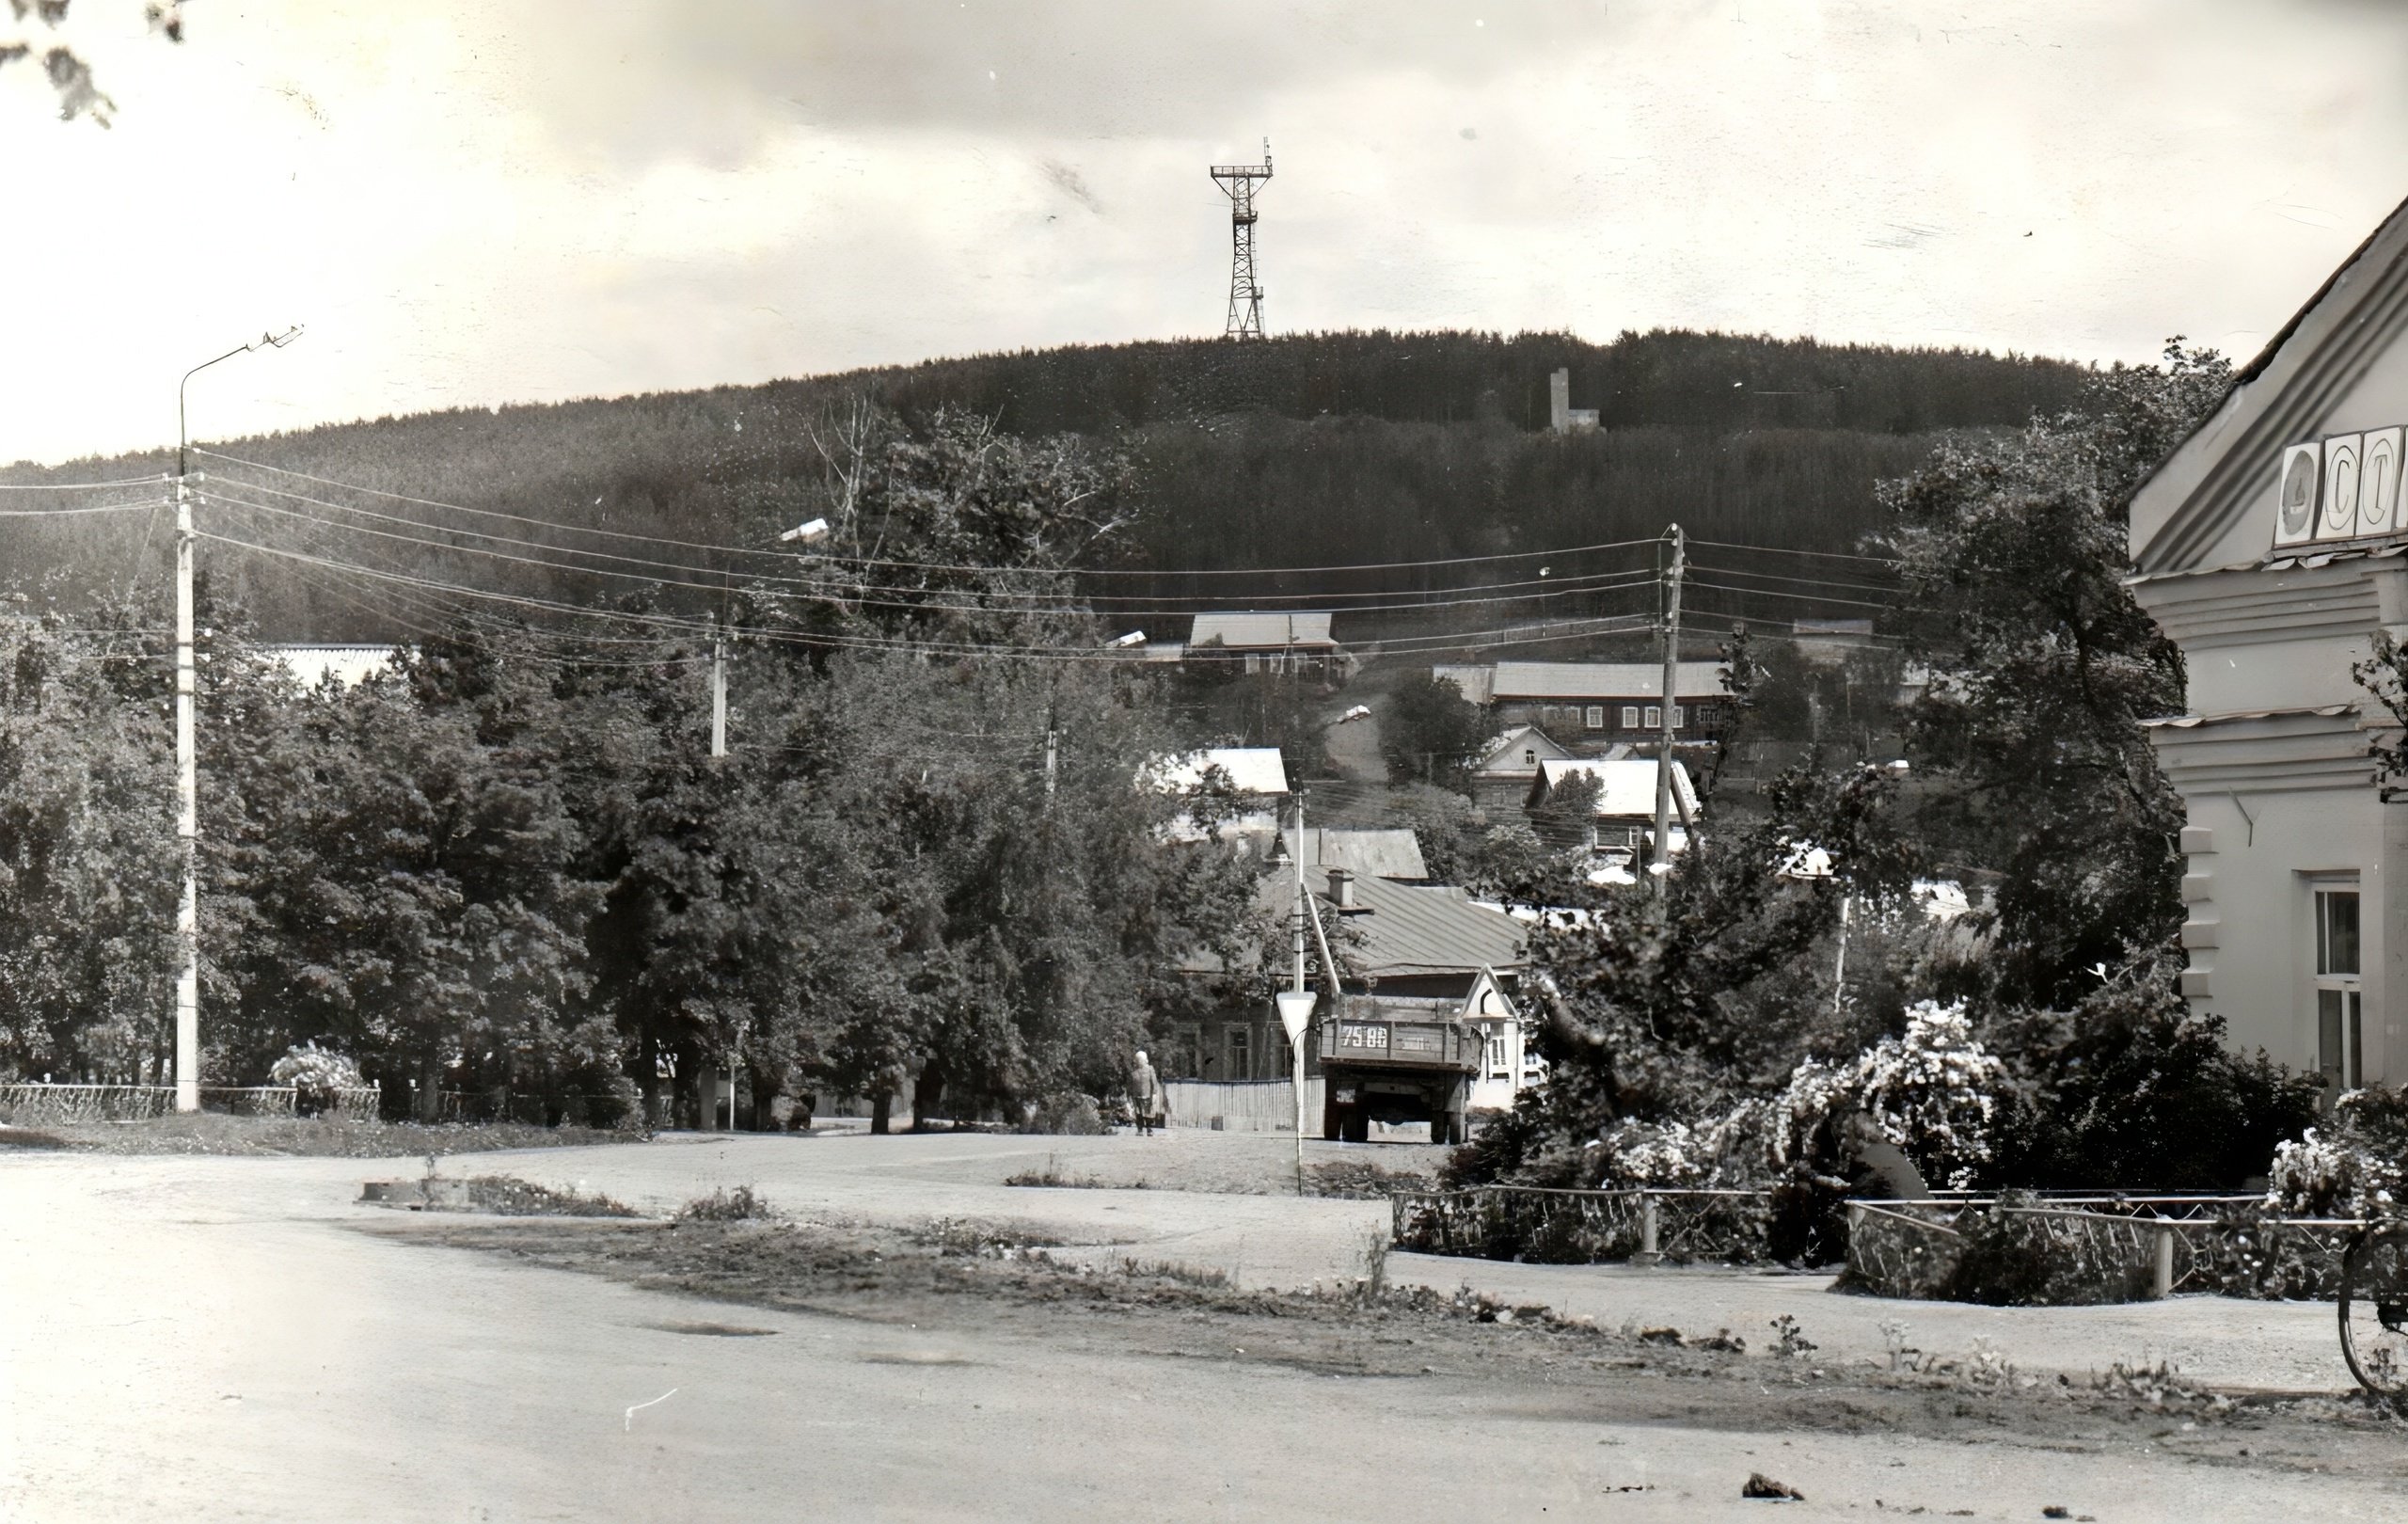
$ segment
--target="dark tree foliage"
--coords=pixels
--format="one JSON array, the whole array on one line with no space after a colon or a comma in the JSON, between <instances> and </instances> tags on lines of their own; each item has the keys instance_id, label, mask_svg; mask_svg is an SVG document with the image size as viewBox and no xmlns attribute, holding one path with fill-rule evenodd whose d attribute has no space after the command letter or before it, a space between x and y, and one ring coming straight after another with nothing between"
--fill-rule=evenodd
<instances>
[{"instance_id":1,"label":"dark tree foliage","mask_svg":"<svg viewBox=\"0 0 2408 1524\"><path fill-rule=\"evenodd\" d=\"M1108 550L1128 511L1110 451L1004 437L965 414L910 427L866 411L831 421L819 477L760 511L769 522L827 516L833 544L885 564L816 579L727 578L734 744L711 755L708 631L678 623L642 588L573 627L521 625L457 607L387 675L303 692L215 589L201 596L201 882L205 1068L211 1083L256 1082L292 1044L313 1041L353 1056L395 1096L468 1092L553 1118L606 1119L630 1093L735 1067L764 1118L776 1096L831 1090L883 1096L914 1080L920 1113L978 1115L1117 1086L1151 1014L1197 997L1170 970L1197 947L1234 958L1252 910L1253 875L1228 852L1170 839L1173 799L1139 786L1149 760L1174 749L1152 681L1093 657L1104 627L1070 596L1069 571ZM92 611L88 629L15 616L0 630L0 1073L157 1081L170 1050L174 872L165 649L123 616Z\"/></svg>"},{"instance_id":2,"label":"dark tree foliage","mask_svg":"<svg viewBox=\"0 0 2408 1524\"><path fill-rule=\"evenodd\" d=\"M2125 945L2159 945L2178 928L2181 802L2158 769L2141 720L2180 712L2185 683L2180 652L2142 611L2126 584L2129 500L2147 474L2221 398L2229 381L2226 360L2172 343L2162 367L2120 367L2091 379L2074 409L2037 419L2015 438L1948 444L1919 472L1882 486L1911 611L1909 656L1930 669L1930 687L1911 717L1912 754L1942 780L1925 799L1924 826L1946 862L2000 872L1992 993L2004 1003L2067 1007L2098 980L2091 968L2120 961Z\"/></svg>"},{"instance_id":3,"label":"dark tree foliage","mask_svg":"<svg viewBox=\"0 0 2408 1524\"><path fill-rule=\"evenodd\" d=\"M2175 989L2179 957L2162 955L2133 963L2067 1013L2043 1013L2024 1019L2010 1048L2020 1082L2006 1099L1995 1133L1995 1157L1987 1170L1998 1183L2035 1188L2230 1191L2265 1173L2277 1143L2296 1137L2317 1118L2321 1093L2317 1075L2290 1073L2259 1053L2244 1056L2230 1049L2221 1018L2194 1016Z\"/></svg>"},{"instance_id":4,"label":"dark tree foliage","mask_svg":"<svg viewBox=\"0 0 2408 1524\"><path fill-rule=\"evenodd\" d=\"M1453 680L1420 674L1397 686L1379 713L1381 752L1394 782L1417 781L1459 787L1495 729L1484 710L1466 700Z\"/></svg>"},{"instance_id":5,"label":"dark tree foliage","mask_svg":"<svg viewBox=\"0 0 2408 1524\"><path fill-rule=\"evenodd\" d=\"M959 419L981 419L998 452L1063 450L1062 433L1086 441L1080 468L1112 480L1119 512L1144 512L1083 549L1111 516L1067 514L1046 548L1093 607L1162 637L1186 633L1164 605L1216 607L1223 599L1378 592L1342 621L1341 639L1650 611L1647 593L1499 586L1519 578L1490 564L1244 579L1119 572L1367 564L1654 539L1670 505L1695 536L1742 544L1843 551L1881 523L1871 484L1912 469L1939 428L2010 428L2066 405L2086 372L2055 361L1679 333L1627 335L1604 347L1551 336L1323 334L1241 347L1205 341L1077 348L702 391L388 418L222 445L227 455L327 480L318 482L200 455L212 481L202 527L260 545L573 604L618 596L657 577L664 607L699 613L760 558L626 543L616 563L545 548L594 542L433 506L504 512L548 524L761 548L828 500L832 464L863 498L863 548L875 547L884 512L913 532L910 484L881 487L880 401L916 430L953 414L955 449L978 449ZM222 587L279 641L390 638L408 598L362 592L312 567L212 545ZM98 585L146 545L139 516L15 520L0 539L0 560L27 577L55 567ZM1606 429L1561 438L1544 431L1546 373L1571 364L1576 399L1603 408ZM158 452L4 473L14 484L153 474L173 465ZM1692 605L1705 613L1775 616L1792 603L1702 588ZM893 598L935 613L948 588L892 566ZM1567 561L1559 578L1643 566L1643 549ZM1014 525L999 517L957 543L1009 557ZM399 514L418 528L358 519L355 508ZM417 545L354 532L363 526L412 536ZM498 533L536 542L514 548L470 537Z\"/></svg>"}]
</instances>

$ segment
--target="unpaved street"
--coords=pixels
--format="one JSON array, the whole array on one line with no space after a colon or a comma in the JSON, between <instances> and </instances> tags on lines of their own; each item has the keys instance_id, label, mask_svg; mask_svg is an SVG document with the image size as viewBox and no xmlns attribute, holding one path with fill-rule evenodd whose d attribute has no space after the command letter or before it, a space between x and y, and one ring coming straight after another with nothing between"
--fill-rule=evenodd
<instances>
[{"instance_id":1,"label":"unpaved street","mask_svg":"<svg viewBox=\"0 0 2408 1524\"><path fill-rule=\"evenodd\" d=\"M737 1517L1241 1519L1752 1516L1739 1483L1762 1469L1807 1494L1784 1517L1861 1517L1898 1510L2034 1519L2051 1503L2107 1519L2377 1518L2408 1505L2391 1436L2365 1425L2241 1431L2126 1424L2093 1440L2024 1443L1982 1427L1983 1443L1893 1435L1798 1426L1768 1386L1760 1414L1735 1427L1725 1380L1710 1404L1674 1379L1613 1391L1450 1357L1377 1366L1250 1357L1204 1344L1220 1323L1126 1341L1107 1326L926 1298L834 1316L700 1300L411 1239L436 1220L352 1205L362 1177L420 1172L420 1162L18 1155L0 1159L0 1214L11 1236L0 1277L0 1513L10 1518L714 1519ZM1117 1253L1216 1265L1255 1285L1351 1278L1380 1204L1149 1190L1022 1190L994 1183L1021 1168L1151 1170L1159 1183L1277 1141L1178 1134L1149 1154L1134 1138L745 1138L447 1160L447 1172L513 1172L663 1209L719 1185L752 1183L790 1214L864 1221L931 1217L1016 1220ZM1996 1341L2013 1357L2054 1314L1907 1307L1817 1294L1794 1278L1782 1284L1810 1333L1843 1326L1843 1303L1941 1329L1948 1313L2028 1320ZM1429 1278L1577 1277L1602 1320L1629 1276L1419 1262ZM1697 1311L1729 1301L1711 1279L1673 1279ZM2101 1363L2121 1357L2109 1327L2088 1335Z\"/></svg>"}]
</instances>

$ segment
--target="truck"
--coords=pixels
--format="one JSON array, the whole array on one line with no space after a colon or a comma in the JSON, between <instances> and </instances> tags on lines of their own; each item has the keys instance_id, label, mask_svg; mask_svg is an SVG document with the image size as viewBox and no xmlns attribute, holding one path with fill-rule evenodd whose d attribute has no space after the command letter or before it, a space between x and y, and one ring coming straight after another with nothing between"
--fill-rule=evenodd
<instances>
[{"instance_id":1,"label":"truck","mask_svg":"<svg viewBox=\"0 0 2408 1524\"><path fill-rule=\"evenodd\" d=\"M1327 1140L1366 1141L1370 1123L1429 1122L1433 1143L1465 1142L1465 1107L1485 1045L1485 1037L1474 1024L1433 1012L1402 1015L1348 1002L1320 1021L1317 1051L1324 1084L1323 1135Z\"/></svg>"}]
</instances>

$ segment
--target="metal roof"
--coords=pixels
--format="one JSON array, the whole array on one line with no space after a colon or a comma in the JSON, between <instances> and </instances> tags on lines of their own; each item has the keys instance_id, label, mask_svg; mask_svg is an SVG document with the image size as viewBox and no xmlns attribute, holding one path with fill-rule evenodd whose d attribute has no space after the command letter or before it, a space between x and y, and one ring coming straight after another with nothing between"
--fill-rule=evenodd
<instances>
[{"instance_id":1,"label":"metal roof","mask_svg":"<svg viewBox=\"0 0 2408 1524\"><path fill-rule=\"evenodd\" d=\"M269 649L304 688L314 688L330 675L345 687L355 686L368 677L391 668L399 656L398 648L388 645L337 645L278 644Z\"/></svg>"},{"instance_id":2,"label":"metal roof","mask_svg":"<svg viewBox=\"0 0 2408 1524\"><path fill-rule=\"evenodd\" d=\"M1522 724L1491 740L1472 770L1480 776L1530 778L1536 776L1539 761L1570 758L1572 754L1535 726ZM1538 758L1525 763L1518 754L1525 750L1538 753Z\"/></svg>"},{"instance_id":3,"label":"metal roof","mask_svg":"<svg viewBox=\"0 0 2408 1524\"><path fill-rule=\"evenodd\" d=\"M1491 681L1491 693L1497 702L1523 699L1643 699L1660 695L1662 672L1660 662L1617 663L1542 662L1497 662ZM1685 660L1678 663L1675 675L1676 698L1709 699L1724 695L1721 662Z\"/></svg>"},{"instance_id":4,"label":"metal roof","mask_svg":"<svg viewBox=\"0 0 2408 1524\"><path fill-rule=\"evenodd\" d=\"M1190 651L1209 643L1225 650L1282 650L1296 646L1328 647L1336 645L1331 634L1332 614L1328 611L1239 611L1198 613L1187 644Z\"/></svg>"},{"instance_id":5,"label":"metal roof","mask_svg":"<svg viewBox=\"0 0 2408 1524\"><path fill-rule=\"evenodd\" d=\"M1653 818L1658 766L1654 758L1546 760L1540 764L1541 787L1551 790L1567 777L1594 776L1601 786L1594 812L1599 817ZM1677 759L1671 764L1671 783L1678 816L1692 819L1699 814L1700 804L1685 766Z\"/></svg>"},{"instance_id":6,"label":"metal roof","mask_svg":"<svg viewBox=\"0 0 2408 1524\"><path fill-rule=\"evenodd\" d=\"M1306 866L1307 888L1321 898L1323 922L1335 939L1342 921L1349 945L1335 950L1339 959L1370 979L1436 973L1520 970L1525 964L1526 928L1499 909L1473 901L1461 887L1402 884L1380 878L1356 876L1353 890L1354 912L1336 913L1329 895L1328 867ZM1287 871L1267 875L1259 891L1259 902L1281 915L1293 904L1293 877Z\"/></svg>"},{"instance_id":7,"label":"metal roof","mask_svg":"<svg viewBox=\"0 0 2408 1524\"><path fill-rule=\"evenodd\" d=\"M1183 792L1199 786L1207 767L1217 767L1227 773L1238 793L1284 796L1288 791L1282 756L1279 748L1210 748L1183 755L1158 759L1149 768L1148 780L1152 786L1166 792Z\"/></svg>"},{"instance_id":8,"label":"metal roof","mask_svg":"<svg viewBox=\"0 0 2408 1524\"><path fill-rule=\"evenodd\" d=\"M1307 828L1304 852L1308 864L1347 868L1359 875L1402 880L1426 880L1430 875L1416 834L1410 828Z\"/></svg>"}]
</instances>

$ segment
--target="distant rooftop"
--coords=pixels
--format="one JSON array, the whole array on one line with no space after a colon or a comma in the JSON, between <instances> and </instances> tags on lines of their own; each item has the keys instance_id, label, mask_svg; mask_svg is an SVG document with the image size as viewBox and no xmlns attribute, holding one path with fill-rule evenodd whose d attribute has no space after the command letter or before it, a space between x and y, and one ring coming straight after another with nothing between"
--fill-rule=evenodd
<instances>
[{"instance_id":1,"label":"distant rooftop","mask_svg":"<svg viewBox=\"0 0 2408 1524\"><path fill-rule=\"evenodd\" d=\"M1197 613L1188 643L1189 649L1209 644L1227 650L1285 650L1296 647L1332 648L1336 643L1331 634L1332 614L1328 611L1238 611Z\"/></svg>"},{"instance_id":2,"label":"distant rooftop","mask_svg":"<svg viewBox=\"0 0 2408 1524\"><path fill-rule=\"evenodd\" d=\"M1200 786L1207 769L1216 767L1228 774L1234 789L1244 794L1285 795L1288 791L1282 754L1277 747L1264 748L1212 748L1180 756L1158 759L1148 775L1153 786L1165 792L1185 792Z\"/></svg>"},{"instance_id":3,"label":"distant rooftop","mask_svg":"<svg viewBox=\"0 0 2408 1524\"><path fill-rule=\"evenodd\" d=\"M344 687L356 686L368 677L391 669L399 655L398 648L388 645L344 645L278 644L270 649L304 688L315 688L330 675Z\"/></svg>"},{"instance_id":4,"label":"distant rooftop","mask_svg":"<svg viewBox=\"0 0 2408 1524\"><path fill-rule=\"evenodd\" d=\"M1491 666L1436 666L1432 669L1434 678L1453 681L1468 701L1480 704L1538 700L1642 700L1661 695L1661 663L1503 661ZM1718 661L1682 660L1676 667L1676 698L1683 700L1708 700L1723 696L1723 665Z\"/></svg>"},{"instance_id":5,"label":"distant rooftop","mask_svg":"<svg viewBox=\"0 0 2408 1524\"><path fill-rule=\"evenodd\" d=\"M1594 811L1598 817L1652 818L1655 809L1657 766L1653 758L1545 760L1538 768L1545 788L1551 789L1571 777L1594 777L1601 786ZM1672 790L1677 816L1693 819L1699 812L1700 802L1684 764L1675 759L1671 766Z\"/></svg>"}]
</instances>

